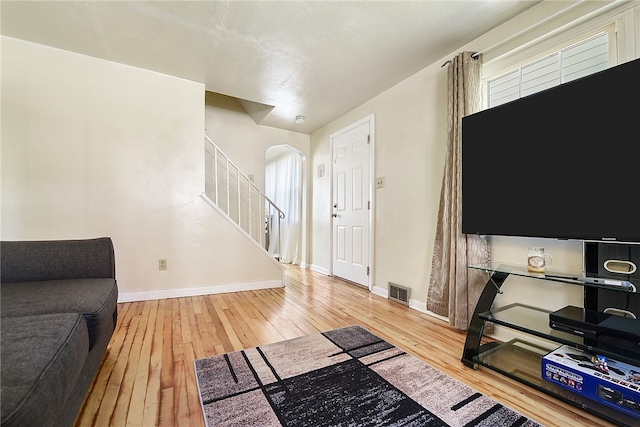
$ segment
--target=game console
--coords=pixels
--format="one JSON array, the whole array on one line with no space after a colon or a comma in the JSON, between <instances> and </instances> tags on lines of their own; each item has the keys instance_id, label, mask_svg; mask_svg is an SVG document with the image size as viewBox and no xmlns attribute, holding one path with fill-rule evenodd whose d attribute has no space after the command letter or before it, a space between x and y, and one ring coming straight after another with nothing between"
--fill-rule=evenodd
<instances>
[{"instance_id":1,"label":"game console","mask_svg":"<svg viewBox=\"0 0 640 427\"><path fill-rule=\"evenodd\" d=\"M640 357L640 320L627 318L574 306L568 306L549 314L549 326L553 329L582 337L596 346L614 351L619 350L631 357Z\"/></svg>"},{"instance_id":2,"label":"game console","mask_svg":"<svg viewBox=\"0 0 640 427\"><path fill-rule=\"evenodd\" d=\"M549 326L553 329L583 337L589 340L596 340L598 333L598 324L612 315L607 314L593 310L588 310L578 307L572 306L568 306L549 314Z\"/></svg>"}]
</instances>

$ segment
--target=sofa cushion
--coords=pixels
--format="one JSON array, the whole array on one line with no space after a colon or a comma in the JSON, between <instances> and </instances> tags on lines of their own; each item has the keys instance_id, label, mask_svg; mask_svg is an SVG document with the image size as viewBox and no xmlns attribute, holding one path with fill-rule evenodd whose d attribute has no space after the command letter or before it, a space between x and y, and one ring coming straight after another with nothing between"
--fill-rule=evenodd
<instances>
[{"instance_id":1,"label":"sofa cushion","mask_svg":"<svg viewBox=\"0 0 640 427\"><path fill-rule=\"evenodd\" d=\"M112 318L116 309L117 299L117 287L115 279L76 279L74 280L63 280L27 282L2 283L1 288L0 312L2 317L9 316L15 317L20 316L59 313L80 313L84 315L88 329L90 350L100 334L106 333L110 336L113 331L113 321L105 321L105 318ZM111 325L111 330L103 330Z\"/></svg>"},{"instance_id":2,"label":"sofa cushion","mask_svg":"<svg viewBox=\"0 0 640 427\"><path fill-rule=\"evenodd\" d=\"M89 347L87 330L83 316L77 313L63 313L59 314L18 317L3 317L1 321L1 408L1 426L45 426L54 424L57 414L64 405L79 376L87 356Z\"/></svg>"},{"instance_id":3,"label":"sofa cushion","mask_svg":"<svg viewBox=\"0 0 640 427\"><path fill-rule=\"evenodd\" d=\"M110 238L106 237L93 239L42 241L0 241L0 282L16 282L86 278L115 278L115 258L113 244Z\"/></svg>"}]
</instances>

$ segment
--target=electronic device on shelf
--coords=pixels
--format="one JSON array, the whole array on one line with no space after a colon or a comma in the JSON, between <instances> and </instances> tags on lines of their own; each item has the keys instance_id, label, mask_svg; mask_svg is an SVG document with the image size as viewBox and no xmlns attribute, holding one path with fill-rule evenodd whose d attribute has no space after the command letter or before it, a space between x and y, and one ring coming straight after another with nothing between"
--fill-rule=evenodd
<instances>
[{"instance_id":1,"label":"electronic device on shelf","mask_svg":"<svg viewBox=\"0 0 640 427\"><path fill-rule=\"evenodd\" d=\"M634 289L635 287L631 282L626 280L610 279L595 277L584 276L579 278L582 282L593 284L604 286L608 286L617 287L624 289Z\"/></svg>"},{"instance_id":2,"label":"electronic device on shelf","mask_svg":"<svg viewBox=\"0 0 640 427\"><path fill-rule=\"evenodd\" d=\"M579 336L598 344L604 348L610 348L637 355L640 361L640 320L622 317L598 311L572 306L567 306L549 314L549 326L553 329Z\"/></svg>"},{"instance_id":3,"label":"electronic device on shelf","mask_svg":"<svg viewBox=\"0 0 640 427\"><path fill-rule=\"evenodd\" d=\"M597 325L603 320L611 316L604 313L592 310L586 310L582 308L573 306L568 306L549 314L549 326L553 329L583 337L590 340L596 340L598 332Z\"/></svg>"}]
</instances>

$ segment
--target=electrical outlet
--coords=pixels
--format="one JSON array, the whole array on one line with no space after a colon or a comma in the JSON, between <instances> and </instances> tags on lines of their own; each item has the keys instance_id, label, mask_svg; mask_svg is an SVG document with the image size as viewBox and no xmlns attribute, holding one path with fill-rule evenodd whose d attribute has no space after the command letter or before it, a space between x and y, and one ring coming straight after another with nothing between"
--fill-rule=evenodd
<instances>
[{"instance_id":1,"label":"electrical outlet","mask_svg":"<svg viewBox=\"0 0 640 427\"><path fill-rule=\"evenodd\" d=\"M167 270L167 259L159 259L158 263L159 267L159 270L162 271Z\"/></svg>"},{"instance_id":2,"label":"electrical outlet","mask_svg":"<svg viewBox=\"0 0 640 427\"><path fill-rule=\"evenodd\" d=\"M377 178L376 179L376 187L377 189L384 188L385 186L385 177L379 177Z\"/></svg>"}]
</instances>

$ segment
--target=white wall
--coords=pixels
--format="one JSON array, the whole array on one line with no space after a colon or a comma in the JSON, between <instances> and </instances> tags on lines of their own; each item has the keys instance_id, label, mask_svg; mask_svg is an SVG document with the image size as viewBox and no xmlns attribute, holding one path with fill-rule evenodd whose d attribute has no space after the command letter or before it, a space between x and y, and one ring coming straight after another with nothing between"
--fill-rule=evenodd
<instances>
[{"instance_id":1,"label":"white wall","mask_svg":"<svg viewBox=\"0 0 640 427\"><path fill-rule=\"evenodd\" d=\"M327 166L327 177L313 179L311 221L311 263L317 270L329 270L331 254L330 201L330 135L369 114L375 115L375 176L385 176L385 188L375 190L373 285L379 289L386 289L389 281L412 288L412 306L424 310L431 268L432 253L446 146L447 69L441 65L460 51L485 51L485 60L497 61L545 38L566 32L573 37L625 16L618 26L627 28L618 43L627 43L620 51L628 54L638 50L630 36L629 26L635 25L637 38L640 31L636 13L625 12L626 4L611 13L607 2L587 2L565 13L556 13L568 6L568 2L543 2L471 43L460 48L311 135L312 169L323 163ZM524 265L528 246L544 246L553 256L557 268L580 272L582 265L582 243L546 239L502 238L494 237L491 242L493 260Z\"/></svg>"},{"instance_id":2,"label":"white wall","mask_svg":"<svg viewBox=\"0 0 640 427\"><path fill-rule=\"evenodd\" d=\"M121 294L130 299L225 291L250 287L278 286L282 284L281 268L266 257L198 197L204 190L204 85L111 62L9 38L2 36L2 204L1 237L5 240L86 238L110 235L115 244L117 277ZM168 271L158 271L159 258L168 259Z\"/></svg>"}]
</instances>

